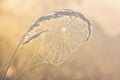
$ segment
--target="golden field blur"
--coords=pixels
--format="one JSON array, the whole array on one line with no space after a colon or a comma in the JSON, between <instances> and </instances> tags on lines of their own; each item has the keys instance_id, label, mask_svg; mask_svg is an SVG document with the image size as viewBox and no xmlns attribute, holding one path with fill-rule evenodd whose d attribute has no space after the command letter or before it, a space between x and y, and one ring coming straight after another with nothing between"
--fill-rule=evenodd
<instances>
[{"instance_id":1,"label":"golden field blur","mask_svg":"<svg viewBox=\"0 0 120 80\"><path fill-rule=\"evenodd\" d=\"M52 78L49 80L120 80L120 28L120 1L118 0L0 0L0 75L2 75L2 72L4 68L8 63L9 58L10 56L13 52L19 41L21 37L28 28L33 23L41 16L47 14L52 11L54 11L60 9L71 9L80 11L83 14L91 21L93 29L92 30L92 34L89 40L78 49L71 57L67 59L63 65L61 65L54 75L53 74L54 79ZM24 58L22 59L23 61L25 57L24 54L19 54L18 58ZM31 76L34 75L30 73L29 75L30 79L28 80L37 80L33 77ZM11 70L9 71L8 76L11 76L14 71L11 67ZM44 71L41 73L47 73L47 71L45 71L47 67L43 66L41 67L45 67ZM9 79L7 80L11 80L13 79ZM23 51L21 52L24 52L24 48ZM30 52L32 51L27 51Z\"/></svg>"}]
</instances>

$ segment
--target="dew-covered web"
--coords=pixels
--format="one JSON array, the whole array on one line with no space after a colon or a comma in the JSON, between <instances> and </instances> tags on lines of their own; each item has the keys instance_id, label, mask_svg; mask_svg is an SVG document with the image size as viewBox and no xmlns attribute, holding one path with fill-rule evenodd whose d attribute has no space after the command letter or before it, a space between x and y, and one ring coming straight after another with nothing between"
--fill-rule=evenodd
<instances>
[{"instance_id":1,"label":"dew-covered web","mask_svg":"<svg viewBox=\"0 0 120 80\"><path fill-rule=\"evenodd\" d=\"M37 53L33 53L33 55L37 55L35 56L40 59L43 63L50 63L54 65L58 65L60 64L77 49L79 48L81 44L85 42L89 38L91 31L90 25L91 25L89 21L79 12L68 9L64 9L66 10L59 10L52 13L46 16L43 16L38 19L35 23L35 24L32 25L28 31L24 36L22 41L21 44L22 45L26 44L36 38L39 37L42 39L41 42L42 44L38 47L44 46L45 48L41 50L41 49L38 48L38 52Z\"/></svg>"},{"instance_id":2,"label":"dew-covered web","mask_svg":"<svg viewBox=\"0 0 120 80\"><path fill-rule=\"evenodd\" d=\"M24 35L20 43L20 46L28 44L31 44L28 42L35 41L33 40L39 38L39 43L38 41L37 49L35 53L33 53L33 56L29 59L28 63L24 69L19 73L15 79L26 69L33 66L38 66L43 63L48 63L53 65L58 66L62 63L75 51L86 41L88 40L91 33L91 27L90 29L91 24L90 23L80 12L71 10L69 9L63 9L65 10L60 10L53 12L48 15L44 16L41 16L28 30Z\"/></svg>"}]
</instances>

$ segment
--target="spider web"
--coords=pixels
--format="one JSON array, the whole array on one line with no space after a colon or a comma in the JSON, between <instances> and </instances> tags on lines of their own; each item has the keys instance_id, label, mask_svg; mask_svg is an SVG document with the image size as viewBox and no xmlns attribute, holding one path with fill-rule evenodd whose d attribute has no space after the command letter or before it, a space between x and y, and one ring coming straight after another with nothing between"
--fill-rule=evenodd
<instances>
[{"instance_id":1,"label":"spider web","mask_svg":"<svg viewBox=\"0 0 120 80\"><path fill-rule=\"evenodd\" d=\"M44 46L44 49L37 49L40 50L36 53L32 53L37 56L34 56L34 58L32 58L31 63L30 61L31 67L33 62L34 62L34 65L38 64L42 62L46 63L50 63L54 65L58 65L60 64L69 56L77 49L79 48L81 44L85 42L87 38L89 33L88 28L86 22L85 24L83 20L82 23L80 18L70 17L72 18L68 17L65 17L67 16L61 18L50 20L52 21L47 21L40 25L45 28L46 27L47 32L43 33L43 35L39 37L44 39L42 39L42 44L38 47ZM35 64L34 59L36 59L36 63ZM38 61L37 59L38 57Z\"/></svg>"},{"instance_id":2,"label":"spider web","mask_svg":"<svg viewBox=\"0 0 120 80\"><path fill-rule=\"evenodd\" d=\"M84 42L88 40L91 33L91 29L90 27L91 25L89 21L80 13L79 12L68 9L63 9L65 10L59 10L52 13L46 16L43 16L38 19L28 30L24 35L22 38L22 40L20 43L20 47L21 45L30 44L29 42L31 42L38 38L39 40L38 42L39 46L37 46L37 49L35 53L33 53L33 55L28 61L28 63L24 69L17 74L14 79L15 80L27 69L31 67L38 66L41 64L45 63L50 64L57 66L58 66L64 62L68 57L72 55L72 53L78 49Z\"/></svg>"}]
</instances>

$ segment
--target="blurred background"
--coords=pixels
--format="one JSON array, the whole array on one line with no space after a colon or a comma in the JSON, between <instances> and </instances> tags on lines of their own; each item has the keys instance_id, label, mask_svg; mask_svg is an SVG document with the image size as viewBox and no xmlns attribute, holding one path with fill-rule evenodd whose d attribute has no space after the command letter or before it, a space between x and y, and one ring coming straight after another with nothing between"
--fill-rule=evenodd
<instances>
[{"instance_id":1,"label":"blurred background","mask_svg":"<svg viewBox=\"0 0 120 80\"><path fill-rule=\"evenodd\" d=\"M36 21L40 16L44 15L56 10L61 9L71 9L79 11L83 14L91 21L93 29L92 30L92 34L90 38L87 43L86 43L69 58L56 72L53 76L55 80L120 80L120 29L120 1L118 0L0 0L0 73L1 75L4 68L7 64L10 56L12 52L13 52L19 41L24 32L28 29L30 25ZM13 72L12 68L8 76L11 76L14 71ZM34 75L30 73L29 75ZM33 79L28 79L31 80L35 80ZM7 80L11 80L13 79L9 79Z\"/></svg>"}]
</instances>

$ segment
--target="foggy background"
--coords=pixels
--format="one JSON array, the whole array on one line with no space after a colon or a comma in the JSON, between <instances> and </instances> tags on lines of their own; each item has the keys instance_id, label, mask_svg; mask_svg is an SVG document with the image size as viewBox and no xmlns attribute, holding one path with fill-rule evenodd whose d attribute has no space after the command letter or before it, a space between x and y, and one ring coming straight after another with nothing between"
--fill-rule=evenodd
<instances>
[{"instance_id":1,"label":"foggy background","mask_svg":"<svg viewBox=\"0 0 120 80\"><path fill-rule=\"evenodd\" d=\"M2 74L2 69L4 69L4 66L7 64L9 57L14 50L24 32L28 29L30 25L36 21L40 16L44 15L56 10L61 9L71 9L79 11L89 19L92 24L93 29L92 30L92 34L89 40L78 50L68 59L65 62L54 75L54 79L57 80L120 80L120 1L118 0L0 0L0 71ZM32 75L34 74L29 74Z\"/></svg>"}]
</instances>

